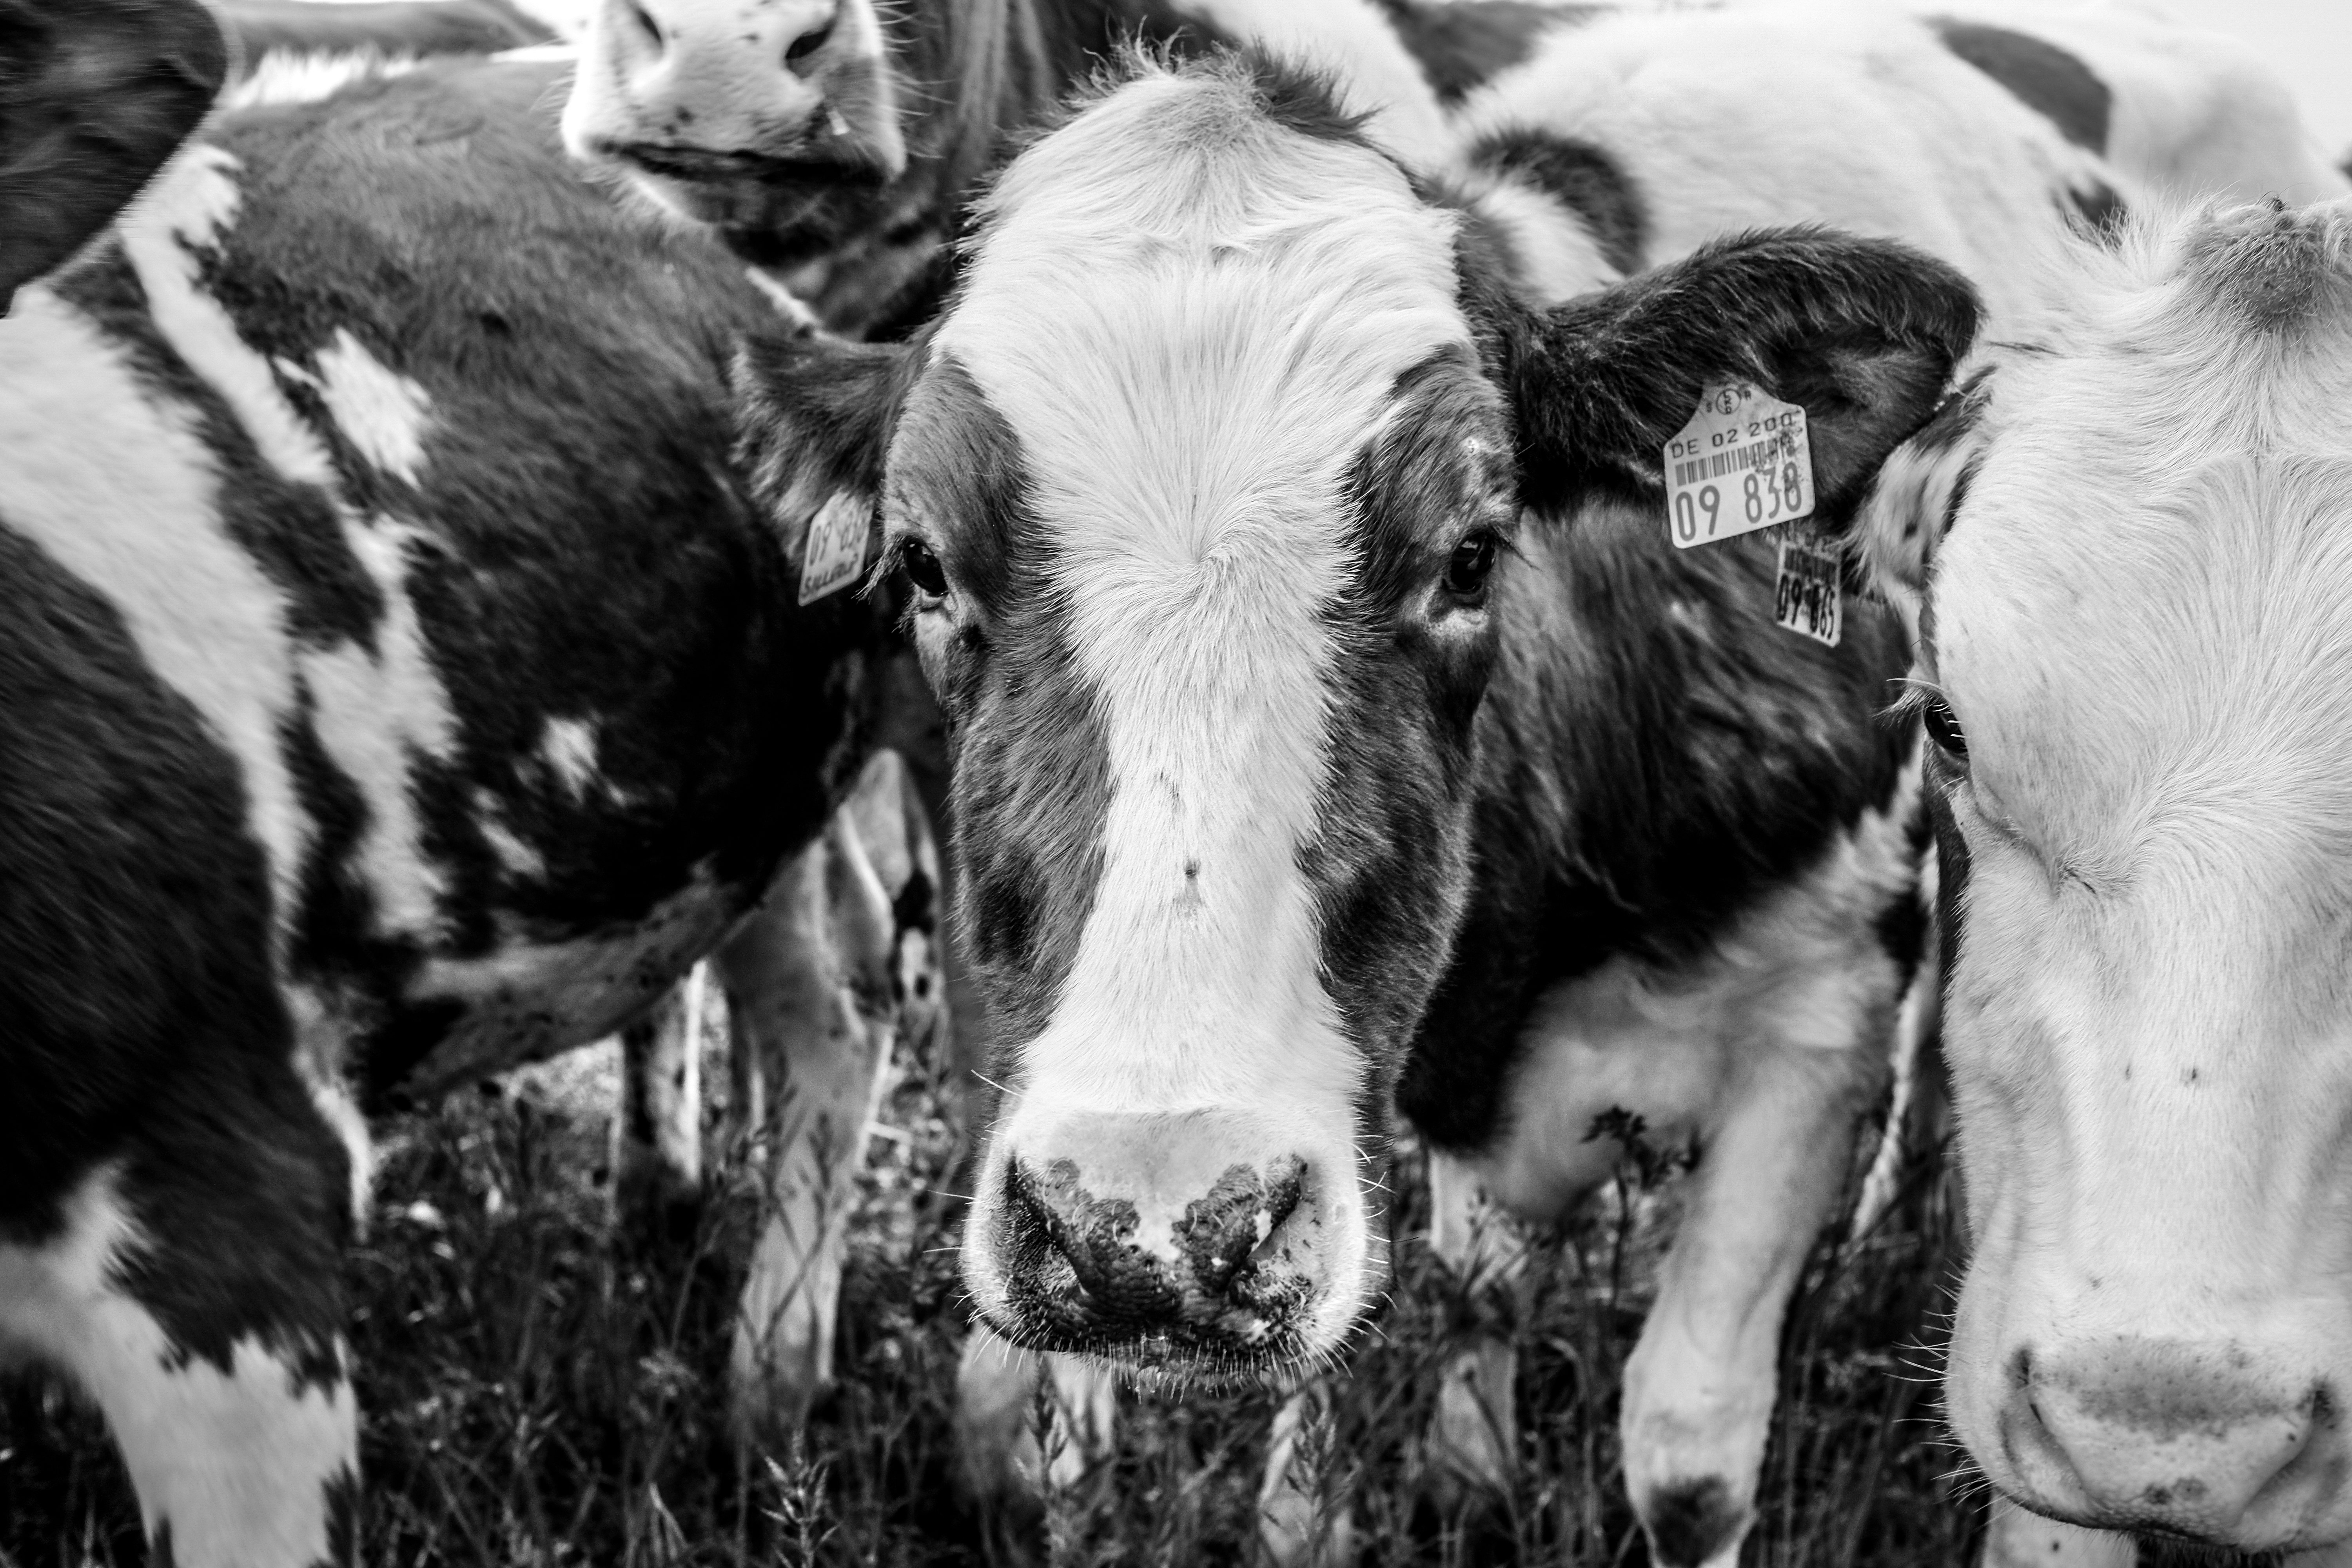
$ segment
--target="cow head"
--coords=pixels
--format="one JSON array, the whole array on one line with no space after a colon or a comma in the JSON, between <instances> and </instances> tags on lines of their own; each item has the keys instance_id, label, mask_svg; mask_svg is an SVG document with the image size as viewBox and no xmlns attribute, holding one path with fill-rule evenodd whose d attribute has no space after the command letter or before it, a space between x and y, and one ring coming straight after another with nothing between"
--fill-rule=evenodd
<instances>
[{"instance_id":1,"label":"cow head","mask_svg":"<svg viewBox=\"0 0 2352 1568\"><path fill-rule=\"evenodd\" d=\"M17 287L63 260L114 217L203 119L228 72L228 48L217 20L199 0L0 0L0 313Z\"/></svg>"},{"instance_id":2,"label":"cow head","mask_svg":"<svg viewBox=\"0 0 2352 1568\"><path fill-rule=\"evenodd\" d=\"M596 0L562 124L568 151L590 164L619 169L669 209L723 229L758 260L789 268L920 214L974 176L996 150L992 98L1005 93L1002 7L923 3L894 8L878 0Z\"/></svg>"},{"instance_id":3,"label":"cow head","mask_svg":"<svg viewBox=\"0 0 2352 1568\"><path fill-rule=\"evenodd\" d=\"M1859 552L1916 619L1947 923L1946 1037L1974 1243L1947 1372L1950 1420L1992 1482L2032 1509L2081 1524L2184 1537L2240 1552L2296 1551L2352 1537L2352 203L2295 214L2267 206L2155 223L2065 275L2047 329L2000 350L1917 441L1889 462L1856 527Z\"/></svg>"},{"instance_id":4,"label":"cow head","mask_svg":"<svg viewBox=\"0 0 2352 1568\"><path fill-rule=\"evenodd\" d=\"M1657 507L1659 450L1716 379L1742 374L1808 401L1824 506L1851 506L1882 454L1926 416L1975 322L1965 283L1897 247L1805 234L1755 237L1540 316L1496 294L1461 213L1428 200L1304 78L1229 58L1172 72L1145 64L1015 161L991 197L961 291L936 328L903 349L793 342L752 353L745 368L752 438L800 452L860 426L889 444L881 490L891 557L914 596L909 625L950 725L962 947L989 1007L1003 1096L966 1232L966 1273L984 1317L1015 1341L1197 1373L1267 1372L1330 1354L1383 1282L1389 1095L1401 1058L1447 958L1472 875L1467 824L1481 781L1481 696L1527 658L1514 627L1559 614L1541 573L1512 558L1524 499L1556 551L1565 513L1589 502Z\"/></svg>"}]
</instances>

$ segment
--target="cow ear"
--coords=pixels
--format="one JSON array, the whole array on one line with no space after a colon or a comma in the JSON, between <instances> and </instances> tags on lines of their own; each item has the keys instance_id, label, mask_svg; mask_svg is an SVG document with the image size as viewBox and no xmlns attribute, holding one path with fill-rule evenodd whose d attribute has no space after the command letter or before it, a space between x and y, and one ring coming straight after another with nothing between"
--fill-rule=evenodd
<instances>
[{"instance_id":1,"label":"cow ear","mask_svg":"<svg viewBox=\"0 0 2352 1568\"><path fill-rule=\"evenodd\" d=\"M0 311L20 286L64 261L116 216L203 120L230 71L230 49L218 22L200 0L0 0Z\"/></svg>"},{"instance_id":2,"label":"cow ear","mask_svg":"<svg viewBox=\"0 0 2352 1568\"><path fill-rule=\"evenodd\" d=\"M804 331L751 338L740 346L729 375L737 437L736 458L759 505L779 529L789 558L800 561L814 518L826 507L847 504L877 513L887 447L922 352L918 342L859 343Z\"/></svg>"},{"instance_id":3,"label":"cow ear","mask_svg":"<svg viewBox=\"0 0 2352 1568\"><path fill-rule=\"evenodd\" d=\"M1524 500L1538 508L1561 509L1595 489L1654 499L1663 493L1662 448L1696 414L1710 386L1743 380L1806 410L1820 523L1843 524L1889 452L1927 419L1978 328L1975 291L1956 270L1901 245L1810 229L1759 232L1715 243L1681 260L1519 322L1504 336L1520 433Z\"/></svg>"},{"instance_id":4,"label":"cow ear","mask_svg":"<svg viewBox=\"0 0 2352 1568\"><path fill-rule=\"evenodd\" d=\"M1836 529L1851 555L1860 563L1865 581L1899 611L1916 638L1927 577L1938 545L1963 501L1981 459L1983 433L1994 390L1990 365L1979 369L1946 397L1925 425L1886 458L1849 522Z\"/></svg>"}]
</instances>

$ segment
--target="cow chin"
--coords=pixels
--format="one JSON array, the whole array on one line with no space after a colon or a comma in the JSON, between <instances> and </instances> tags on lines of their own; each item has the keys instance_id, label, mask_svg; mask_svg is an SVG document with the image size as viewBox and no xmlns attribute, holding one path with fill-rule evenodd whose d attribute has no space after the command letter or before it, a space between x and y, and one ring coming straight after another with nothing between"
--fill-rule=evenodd
<instances>
[{"instance_id":1,"label":"cow chin","mask_svg":"<svg viewBox=\"0 0 2352 1568\"><path fill-rule=\"evenodd\" d=\"M1384 1273L1386 1240L1349 1106L1286 1112L1236 1106L1143 1113L1055 1109L1033 1101L1009 1106L983 1163L963 1244L963 1270L980 1316L1003 1337L1031 1349L1087 1354L1118 1363L1150 1384L1269 1384L1332 1358L1366 1310Z\"/></svg>"}]
</instances>

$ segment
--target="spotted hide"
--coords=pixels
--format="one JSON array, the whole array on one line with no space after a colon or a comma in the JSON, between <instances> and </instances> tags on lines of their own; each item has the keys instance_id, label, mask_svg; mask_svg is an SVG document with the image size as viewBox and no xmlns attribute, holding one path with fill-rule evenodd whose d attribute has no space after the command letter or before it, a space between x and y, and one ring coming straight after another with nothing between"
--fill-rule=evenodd
<instances>
[{"instance_id":1,"label":"spotted hide","mask_svg":"<svg viewBox=\"0 0 2352 1568\"><path fill-rule=\"evenodd\" d=\"M965 1270L984 1322L1014 1343L1106 1356L1171 1377L1287 1376L1339 1352L1385 1279L1387 1114L1391 1099L1439 1151L1442 1190L1549 1219L1609 1176L1631 1128L1696 1160L1654 1312L1627 1368L1626 1479L1661 1563L1729 1564L1750 1520L1788 1289L1842 1185L1855 1124L1877 1090L1922 937L1912 732L1877 719L1909 657L1900 620L1853 596L1834 648L1774 626L1774 535L1677 551L1660 508L1661 448L1716 384L1744 378L1808 409L1821 523L1847 516L1889 449L1929 417L1978 321L1976 290L1916 251L1821 231L1736 233L1793 216L1910 240L1960 266L2007 321L2073 232L2073 192L2131 180L1918 21L1860 9L1765 5L1584 20L1463 100L1454 177L1436 183L1356 130L1315 79L1260 60L1175 70L1143 61L1017 158L987 195L959 290L938 324L899 350L782 342L752 356L751 424L786 448L859 419L889 443L881 500L917 642L953 734L960 930L993 1021L1001 1104L966 1232ZM1508 1363L1480 1350L1449 1392L1436 1442L1489 1472L1514 1454L1507 1395ZM1770 102L1699 89L1771 61Z\"/></svg>"},{"instance_id":2,"label":"spotted hide","mask_svg":"<svg viewBox=\"0 0 2352 1568\"><path fill-rule=\"evenodd\" d=\"M788 1414L821 1374L831 1304L806 1299L814 1215L835 1208L898 1011L891 967L901 920L924 924L936 876L895 770L861 792L885 802L825 826L870 751L887 603L842 593L797 605L803 537L769 528L733 477L721 379L736 335L776 321L766 298L717 247L627 217L572 174L538 109L555 79L544 67L431 66L316 100L225 114L73 265L22 289L0 335L0 1344L69 1374L103 1409L136 1483L156 1553L184 1567L350 1560L356 1421L343 1340L338 1258L366 1203L366 1108L415 1100L626 1025L710 952L771 1086L785 1068L814 1086L773 1113L774 1186L794 1237L761 1250L739 1341L739 1387Z\"/></svg>"}]
</instances>

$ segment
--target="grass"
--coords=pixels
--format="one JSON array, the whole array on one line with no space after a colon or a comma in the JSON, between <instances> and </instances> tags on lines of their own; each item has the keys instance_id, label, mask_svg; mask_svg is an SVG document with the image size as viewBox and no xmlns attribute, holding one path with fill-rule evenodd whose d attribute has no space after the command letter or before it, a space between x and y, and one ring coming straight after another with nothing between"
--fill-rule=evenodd
<instances>
[{"instance_id":1,"label":"grass","mask_svg":"<svg viewBox=\"0 0 2352 1568\"><path fill-rule=\"evenodd\" d=\"M616 1222L607 1180L610 1059L587 1055L390 1128L374 1215L347 1269L364 1419L365 1560L372 1564L819 1565L1213 1564L1249 1561L1273 1397L1248 1392L1173 1399L1123 1395L1117 1450L1076 1482L1026 1510L982 1511L961 1496L953 1439L953 1383L964 1327L952 1252L960 1205L945 1193L958 1145L922 1065L903 1061L863 1182L844 1300L836 1389L798 1442L744 1456L728 1442L722 1383L730 1309L759 1200L740 1151L722 1151L703 1212L674 1235L644 1237ZM1406 1219L1391 1300L1328 1394L1329 1419L1301 1447L1324 1519L1349 1518L1361 1564L1643 1563L1647 1553L1618 1481L1614 1415L1620 1372L1640 1322L1650 1258L1671 1216L1673 1184L1633 1138L1622 1177L1573 1225L1528 1237L1528 1267L1507 1285L1468 1296L1419 1241L1419 1163L1408 1154L1395 1174ZM1955 1258L1945 1183L1924 1163L1886 1219L1865 1238L1822 1238L1784 1336L1783 1395L1745 1563L1758 1568L1885 1568L1969 1563L1979 1529L1925 1380ZM142 1563L137 1511L99 1422L56 1384L22 1377L0 1384L0 1568ZM1510 1493L1485 1510L1448 1506L1418 1457L1440 1368L1480 1325L1510 1334L1519 1349L1519 1474Z\"/></svg>"}]
</instances>

